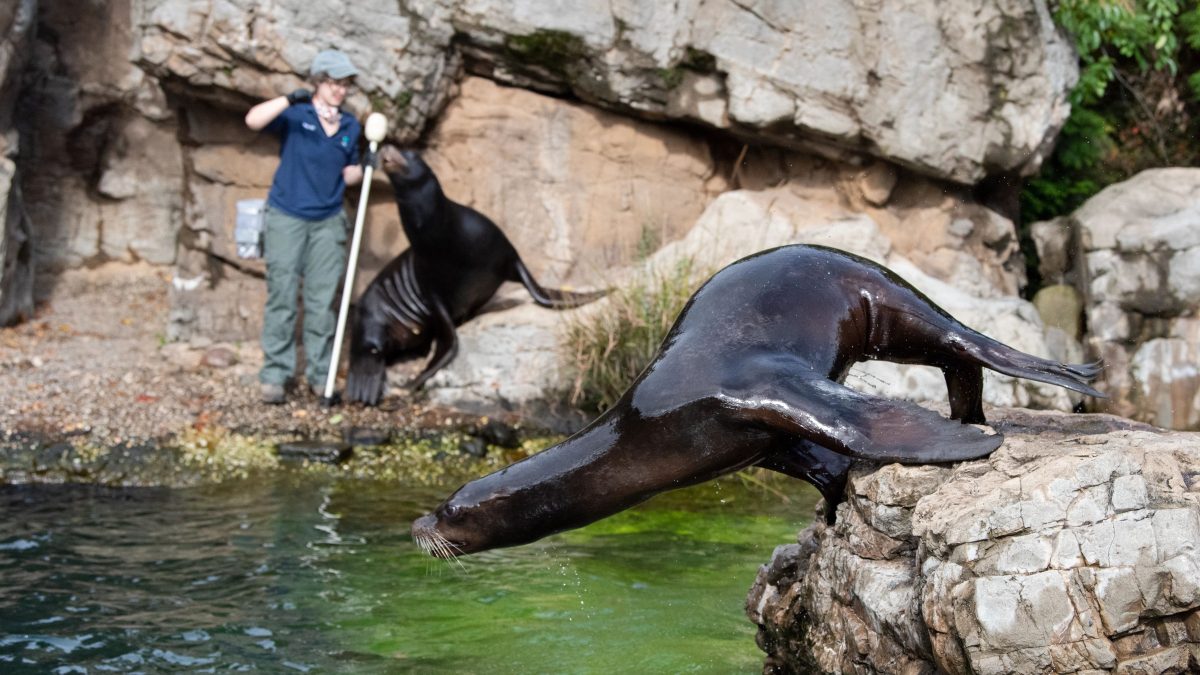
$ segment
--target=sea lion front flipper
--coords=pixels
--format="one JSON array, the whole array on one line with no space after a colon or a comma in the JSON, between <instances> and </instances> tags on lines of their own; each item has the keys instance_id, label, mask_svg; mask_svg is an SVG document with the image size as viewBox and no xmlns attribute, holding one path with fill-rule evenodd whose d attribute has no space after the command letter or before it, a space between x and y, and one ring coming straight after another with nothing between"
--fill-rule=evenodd
<instances>
[{"instance_id":1,"label":"sea lion front flipper","mask_svg":"<svg viewBox=\"0 0 1200 675\"><path fill-rule=\"evenodd\" d=\"M429 304L431 309L430 326L436 346L433 356L423 371L411 381L404 386L411 390L415 390L419 388L434 374L450 362L457 354L458 344L455 326L447 311L439 298L431 297Z\"/></svg>"},{"instance_id":2,"label":"sea lion front flipper","mask_svg":"<svg viewBox=\"0 0 1200 675\"><path fill-rule=\"evenodd\" d=\"M772 453L757 463L757 466L806 481L818 489L826 501L825 516L827 524L831 525L835 522L837 506L843 501L849 471L853 464L853 459L803 439L798 439L792 447Z\"/></svg>"},{"instance_id":3,"label":"sea lion front flipper","mask_svg":"<svg viewBox=\"0 0 1200 675\"><path fill-rule=\"evenodd\" d=\"M830 380L818 377L788 377L775 379L755 394L738 397L739 416L771 428L798 436L819 445L850 456L879 462L932 463L970 460L988 455L1003 442L1001 434L988 435L975 427L948 420L934 412L911 403L860 393Z\"/></svg>"}]
</instances>

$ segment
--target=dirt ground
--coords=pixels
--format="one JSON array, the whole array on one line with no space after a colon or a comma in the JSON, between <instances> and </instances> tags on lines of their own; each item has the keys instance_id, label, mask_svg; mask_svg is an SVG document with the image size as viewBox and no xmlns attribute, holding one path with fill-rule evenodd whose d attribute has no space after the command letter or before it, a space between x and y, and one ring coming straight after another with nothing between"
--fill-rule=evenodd
<instances>
[{"instance_id":1,"label":"dirt ground","mask_svg":"<svg viewBox=\"0 0 1200 675\"><path fill-rule=\"evenodd\" d=\"M39 303L33 319L0 332L0 429L8 439L31 436L48 441L67 439L100 447L134 443L167 441L190 429L219 428L242 434L281 438L337 439L357 430L396 434L417 429L477 424L473 418L431 408L413 397L389 397L376 409L351 404L325 408L309 391L295 392L285 405L269 406L260 403L257 376L262 356L256 340L238 344L166 343L170 273L147 266L112 265L90 270L72 271L57 279L50 296Z\"/></svg>"}]
</instances>

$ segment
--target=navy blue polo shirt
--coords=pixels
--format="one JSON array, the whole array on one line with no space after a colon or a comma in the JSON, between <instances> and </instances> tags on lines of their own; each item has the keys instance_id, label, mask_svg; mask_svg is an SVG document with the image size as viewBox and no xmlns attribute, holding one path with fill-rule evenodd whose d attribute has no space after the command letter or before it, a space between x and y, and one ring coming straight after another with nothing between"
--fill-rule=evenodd
<instances>
[{"instance_id":1,"label":"navy blue polo shirt","mask_svg":"<svg viewBox=\"0 0 1200 675\"><path fill-rule=\"evenodd\" d=\"M264 129L280 137L280 164L275 174L268 198L268 205L292 216L308 220L319 220L332 216L342 208L345 184L341 169L359 162L358 143L362 125L350 115L342 112L338 131L330 137L326 134L311 103L301 103L287 108Z\"/></svg>"}]
</instances>

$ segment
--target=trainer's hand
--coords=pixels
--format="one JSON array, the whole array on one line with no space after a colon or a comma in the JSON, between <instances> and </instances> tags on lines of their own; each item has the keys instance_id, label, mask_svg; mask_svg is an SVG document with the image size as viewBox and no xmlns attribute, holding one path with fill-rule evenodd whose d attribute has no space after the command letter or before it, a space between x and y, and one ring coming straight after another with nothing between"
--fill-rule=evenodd
<instances>
[{"instance_id":1,"label":"trainer's hand","mask_svg":"<svg viewBox=\"0 0 1200 675\"><path fill-rule=\"evenodd\" d=\"M380 165L379 160L379 155L377 150L375 151L368 149L366 153L363 156L360 165L364 171L369 167L374 170L378 170Z\"/></svg>"},{"instance_id":2,"label":"trainer's hand","mask_svg":"<svg viewBox=\"0 0 1200 675\"><path fill-rule=\"evenodd\" d=\"M303 88L299 88L285 96L290 106L299 103L303 103L311 101L312 94L310 90Z\"/></svg>"}]
</instances>

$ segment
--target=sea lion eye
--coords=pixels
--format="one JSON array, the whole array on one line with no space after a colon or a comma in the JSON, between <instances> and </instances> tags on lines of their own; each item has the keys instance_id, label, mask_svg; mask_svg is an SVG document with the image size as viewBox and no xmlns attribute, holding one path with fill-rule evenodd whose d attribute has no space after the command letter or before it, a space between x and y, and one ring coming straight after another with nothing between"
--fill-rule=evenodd
<instances>
[{"instance_id":1,"label":"sea lion eye","mask_svg":"<svg viewBox=\"0 0 1200 675\"><path fill-rule=\"evenodd\" d=\"M443 516L449 519L457 519L461 514L462 508L458 505L447 505L443 510Z\"/></svg>"}]
</instances>

